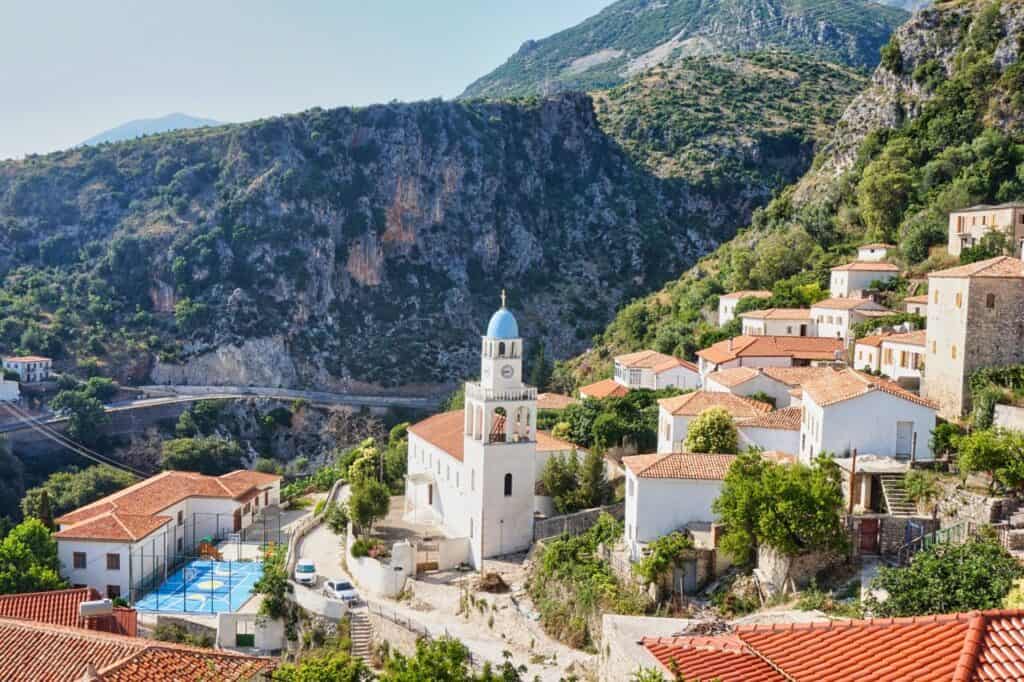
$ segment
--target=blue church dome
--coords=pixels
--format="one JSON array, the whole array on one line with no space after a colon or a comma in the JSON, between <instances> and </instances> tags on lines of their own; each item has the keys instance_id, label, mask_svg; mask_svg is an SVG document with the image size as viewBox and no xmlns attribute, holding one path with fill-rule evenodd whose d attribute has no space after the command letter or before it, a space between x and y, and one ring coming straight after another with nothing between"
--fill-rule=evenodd
<instances>
[{"instance_id":1,"label":"blue church dome","mask_svg":"<svg viewBox=\"0 0 1024 682\"><path fill-rule=\"evenodd\" d=\"M514 339L519 338L518 324L514 316L505 306L505 292L502 290L502 307L492 315L489 322L486 334L488 338L499 339Z\"/></svg>"}]
</instances>

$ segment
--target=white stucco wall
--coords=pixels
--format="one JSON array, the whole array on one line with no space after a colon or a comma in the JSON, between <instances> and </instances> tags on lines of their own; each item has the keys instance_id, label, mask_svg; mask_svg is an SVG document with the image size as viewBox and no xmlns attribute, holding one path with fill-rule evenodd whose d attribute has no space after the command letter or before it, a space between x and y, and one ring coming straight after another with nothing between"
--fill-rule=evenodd
<instances>
[{"instance_id":1,"label":"white stucco wall","mask_svg":"<svg viewBox=\"0 0 1024 682\"><path fill-rule=\"evenodd\" d=\"M832 271L830 281L830 293L833 298L854 296L867 289L872 281L888 281L895 277L897 273L890 271L882 271L878 272L858 270Z\"/></svg>"},{"instance_id":2,"label":"white stucco wall","mask_svg":"<svg viewBox=\"0 0 1024 682\"><path fill-rule=\"evenodd\" d=\"M20 397L19 385L17 381L0 380L0 401L7 402L16 402Z\"/></svg>"},{"instance_id":3,"label":"white stucco wall","mask_svg":"<svg viewBox=\"0 0 1024 682\"><path fill-rule=\"evenodd\" d=\"M925 347L909 344L883 341L881 348L881 361L880 368L882 373L894 380L905 378L921 378L921 370L917 368L915 355L923 362L925 351ZM906 353L906 367L902 366L902 353ZM889 350L891 350L891 363L889 359Z\"/></svg>"},{"instance_id":4,"label":"white stucco wall","mask_svg":"<svg viewBox=\"0 0 1024 682\"><path fill-rule=\"evenodd\" d=\"M457 537L468 535L468 517L467 496L470 480L464 480L466 465L410 431L408 454L408 473L430 475L433 489L432 502L425 486L406 487L406 506L411 510L407 518L418 523L434 523L440 526L448 536Z\"/></svg>"},{"instance_id":5,"label":"white stucco wall","mask_svg":"<svg viewBox=\"0 0 1024 682\"><path fill-rule=\"evenodd\" d=\"M661 479L639 478L628 469L626 474L625 527L627 542L634 547L636 543L646 543L683 527L689 522L715 520L710 507L721 491L723 481L703 481L679 479Z\"/></svg>"},{"instance_id":6,"label":"white stucco wall","mask_svg":"<svg viewBox=\"0 0 1024 682\"><path fill-rule=\"evenodd\" d=\"M58 557L61 567L61 574L71 585L82 585L96 589L103 597L107 597L107 585L115 585L119 587L121 596L129 598L129 554L132 548L131 543L122 543L80 540L58 540ZM85 552L87 565L85 569L73 569L73 556L74 552ZM120 555L120 566L118 570L107 570L107 553Z\"/></svg>"},{"instance_id":7,"label":"white stucco wall","mask_svg":"<svg viewBox=\"0 0 1024 682\"><path fill-rule=\"evenodd\" d=\"M684 390L693 389L697 389L701 387L701 378L699 373L685 366L678 366L678 367L660 372L656 376L656 389L677 388Z\"/></svg>"},{"instance_id":8,"label":"white stucco wall","mask_svg":"<svg viewBox=\"0 0 1024 682\"><path fill-rule=\"evenodd\" d=\"M777 319L769 319L743 318L743 334L754 336L768 335L773 336L801 336L801 327L805 328L803 336L816 336L816 329L812 319L795 319L791 320Z\"/></svg>"},{"instance_id":9,"label":"white stucco wall","mask_svg":"<svg viewBox=\"0 0 1024 682\"><path fill-rule=\"evenodd\" d=\"M738 431L741 451L750 446L757 446L764 450L778 450L796 455L799 449L800 430L794 430L763 428L745 427L739 424Z\"/></svg>"},{"instance_id":10,"label":"white stucco wall","mask_svg":"<svg viewBox=\"0 0 1024 682\"><path fill-rule=\"evenodd\" d=\"M879 371L880 367L880 351L879 347L861 344L855 344L853 365L855 369L860 370L867 368L873 371Z\"/></svg>"},{"instance_id":11,"label":"white stucco wall","mask_svg":"<svg viewBox=\"0 0 1024 682\"><path fill-rule=\"evenodd\" d=\"M877 262L883 260L887 254L887 248L868 248L860 247L858 250L858 255L857 260L864 262Z\"/></svg>"},{"instance_id":12,"label":"white stucco wall","mask_svg":"<svg viewBox=\"0 0 1024 682\"><path fill-rule=\"evenodd\" d=\"M855 448L861 454L873 454L883 456L897 456L897 422L909 422L913 424L911 434L916 434L916 461L930 461L934 458L929 446L930 435L936 424L935 410L877 390L861 396L824 407L818 406L808 396L804 396L804 421L801 432L800 459L807 463L824 450L841 457Z\"/></svg>"}]
</instances>

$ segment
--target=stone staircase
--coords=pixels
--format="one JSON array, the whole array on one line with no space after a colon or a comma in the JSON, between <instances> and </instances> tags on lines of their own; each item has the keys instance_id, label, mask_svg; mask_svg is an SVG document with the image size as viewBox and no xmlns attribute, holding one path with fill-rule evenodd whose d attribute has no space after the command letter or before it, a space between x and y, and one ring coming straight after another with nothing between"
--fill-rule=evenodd
<instances>
[{"instance_id":1,"label":"stone staircase","mask_svg":"<svg viewBox=\"0 0 1024 682\"><path fill-rule=\"evenodd\" d=\"M365 611L359 609L350 611L350 631L351 647L350 654L355 658L362 659L369 667L370 663L372 632L372 627Z\"/></svg>"},{"instance_id":2,"label":"stone staircase","mask_svg":"<svg viewBox=\"0 0 1024 682\"><path fill-rule=\"evenodd\" d=\"M909 499L904 484L905 474L894 474L884 474L880 476L884 500L890 515L897 517L909 517L916 516L917 512L916 504Z\"/></svg>"},{"instance_id":3,"label":"stone staircase","mask_svg":"<svg viewBox=\"0 0 1024 682\"><path fill-rule=\"evenodd\" d=\"M1009 528L1006 536L1007 548L1012 554L1020 559L1024 559L1024 508L1011 514L1008 519Z\"/></svg>"}]
</instances>

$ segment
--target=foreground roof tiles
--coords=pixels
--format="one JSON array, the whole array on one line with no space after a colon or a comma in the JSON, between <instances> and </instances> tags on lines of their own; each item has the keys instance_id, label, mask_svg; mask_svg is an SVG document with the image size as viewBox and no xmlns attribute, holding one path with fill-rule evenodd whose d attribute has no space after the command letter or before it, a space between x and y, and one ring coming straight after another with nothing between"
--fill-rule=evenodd
<instances>
[{"instance_id":1,"label":"foreground roof tiles","mask_svg":"<svg viewBox=\"0 0 1024 682\"><path fill-rule=\"evenodd\" d=\"M650 350L644 350L614 357L616 363L629 368L650 369L657 373L680 367L685 367L693 371L698 371L694 364L677 357Z\"/></svg>"},{"instance_id":2,"label":"foreground roof tiles","mask_svg":"<svg viewBox=\"0 0 1024 682\"><path fill-rule=\"evenodd\" d=\"M79 611L80 603L90 601L99 600L102 596L93 588L73 588L69 589L40 592L12 594L0 596L0 618L26 620L66 627L73 627L134 635L136 631L137 616L133 608L115 608L112 615L82 618Z\"/></svg>"},{"instance_id":3,"label":"foreground roof tiles","mask_svg":"<svg viewBox=\"0 0 1024 682\"><path fill-rule=\"evenodd\" d=\"M1000 256L994 258L948 269L933 272L929 274L929 278L965 277L970 278L1024 278L1024 260L1007 256Z\"/></svg>"},{"instance_id":4,"label":"foreground roof tiles","mask_svg":"<svg viewBox=\"0 0 1024 682\"><path fill-rule=\"evenodd\" d=\"M699 390L669 398L663 398L658 401L659 406L675 416L696 416L710 408L723 408L735 419L750 418L771 410L772 406L766 403L726 392L712 392Z\"/></svg>"},{"instance_id":5,"label":"foreground roof tiles","mask_svg":"<svg viewBox=\"0 0 1024 682\"><path fill-rule=\"evenodd\" d=\"M880 391L904 400L937 410L936 404L905 389L893 382L852 369L845 369L827 377L803 384L804 396L811 399L816 404L823 407L866 395L874 391Z\"/></svg>"},{"instance_id":6,"label":"foreground roof tiles","mask_svg":"<svg viewBox=\"0 0 1024 682\"><path fill-rule=\"evenodd\" d=\"M726 635L642 639L642 644L669 672L675 670L686 679L718 679L725 682L792 680L799 682L912 681L1004 681L1024 679L1024 610L1009 610L891 619L876 619L799 624L742 626Z\"/></svg>"},{"instance_id":7,"label":"foreground roof tiles","mask_svg":"<svg viewBox=\"0 0 1024 682\"><path fill-rule=\"evenodd\" d=\"M629 388L617 382L613 379L606 379L590 384L579 389L580 394L590 398L601 399L611 397L622 397L629 393Z\"/></svg>"},{"instance_id":8,"label":"foreground roof tiles","mask_svg":"<svg viewBox=\"0 0 1024 682\"><path fill-rule=\"evenodd\" d=\"M280 480L279 476L250 471L236 471L218 477L180 471L166 471L59 517L55 522L66 527L54 535L59 538L71 538L93 540L135 540L145 536L171 519L157 513L189 497L239 499L254 490Z\"/></svg>"},{"instance_id":9,"label":"foreground roof tiles","mask_svg":"<svg viewBox=\"0 0 1024 682\"><path fill-rule=\"evenodd\" d=\"M624 465L639 478L701 480L722 480L737 456L727 454L672 453L668 454L651 454L627 456L622 459Z\"/></svg>"},{"instance_id":10,"label":"foreground roof tiles","mask_svg":"<svg viewBox=\"0 0 1024 682\"><path fill-rule=\"evenodd\" d=\"M256 679L275 668L272 660L69 627L0 618L0 678L6 682L72 682L84 679L97 679L105 681L186 682L211 680L226 681ZM86 674L90 667L97 673L88 678Z\"/></svg>"},{"instance_id":11,"label":"foreground roof tiles","mask_svg":"<svg viewBox=\"0 0 1024 682\"><path fill-rule=\"evenodd\" d=\"M698 351L697 355L711 363L720 364L742 357L788 357L801 360L833 360L836 354L843 351L843 344L840 339L816 337L768 336L739 336L716 343L705 349Z\"/></svg>"}]
</instances>

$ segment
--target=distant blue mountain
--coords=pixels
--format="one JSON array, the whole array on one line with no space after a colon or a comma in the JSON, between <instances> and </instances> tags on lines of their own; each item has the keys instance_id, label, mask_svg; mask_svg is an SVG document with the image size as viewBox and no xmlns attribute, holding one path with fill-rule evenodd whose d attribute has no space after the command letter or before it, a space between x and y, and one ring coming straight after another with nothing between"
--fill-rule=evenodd
<instances>
[{"instance_id":1,"label":"distant blue mountain","mask_svg":"<svg viewBox=\"0 0 1024 682\"><path fill-rule=\"evenodd\" d=\"M922 7L932 4L932 0L876 0L880 4L898 8L911 12L912 12Z\"/></svg>"},{"instance_id":2,"label":"distant blue mountain","mask_svg":"<svg viewBox=\"0 0 1024 682\"><path fill-rule=\"evenodd\" d=\"M183 113L174 113L157 118L134 120L98 134L84 141L81 145L95 145L108 142L116 142L134 139L146 135L166 132L173 130L197 128L220 125L224 123L214 120L194 117Z\"/></svg>"}]
</instances>

